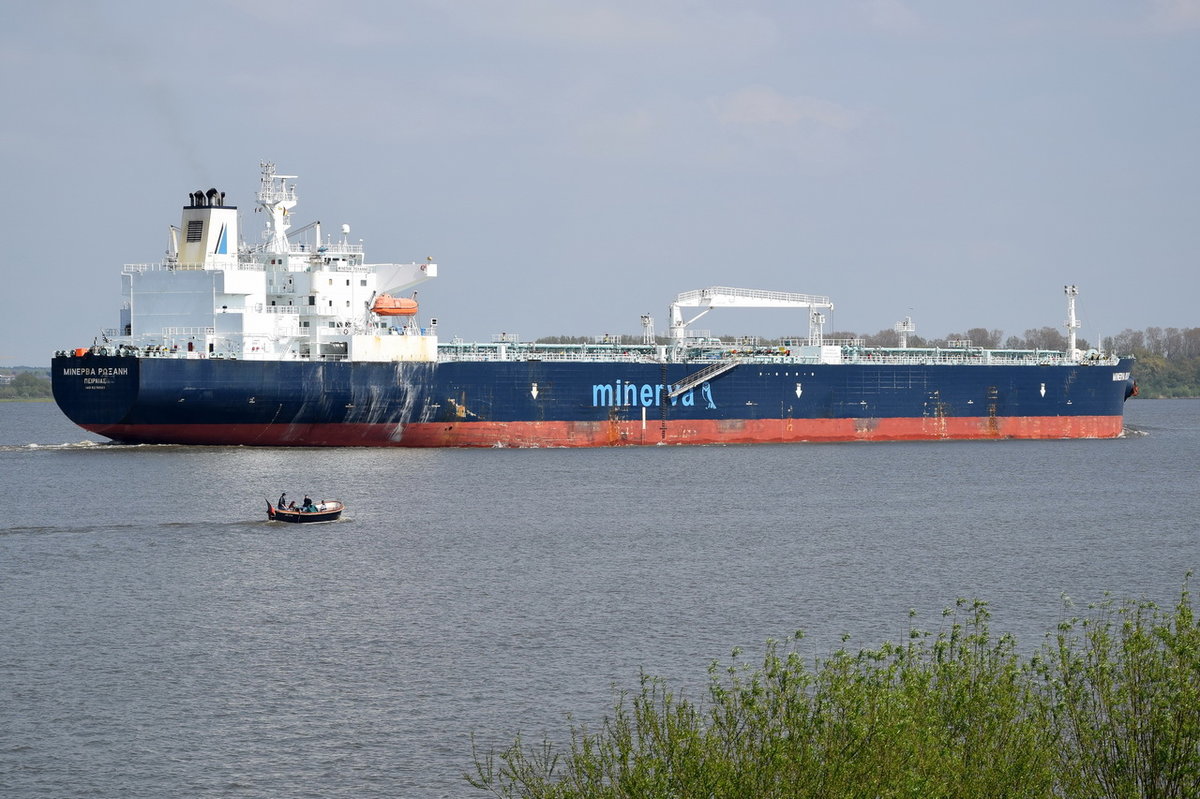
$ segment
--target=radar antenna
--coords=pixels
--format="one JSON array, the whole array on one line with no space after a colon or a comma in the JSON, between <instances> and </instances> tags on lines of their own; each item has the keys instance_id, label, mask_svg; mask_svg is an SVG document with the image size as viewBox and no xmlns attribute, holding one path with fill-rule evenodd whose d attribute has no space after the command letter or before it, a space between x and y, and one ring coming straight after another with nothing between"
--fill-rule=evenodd
<instances>
[{"instance_id":1,"label":"radar antenna","mask_svg":"<svg viewBox=\"0 0 1200 799\"><path fill-rule=\"evenodd\" d=\"M267 230L264 235L268 240L268 249L273 252L286 253L290 249L287 239L287 231L290 226L288 215L297 202L294 185L288 185L287 180L295 180L297 176L276 174L274 162L261 162L260 189L256 198L260 207L270 215Z\"/></svg>"}]
</instances>

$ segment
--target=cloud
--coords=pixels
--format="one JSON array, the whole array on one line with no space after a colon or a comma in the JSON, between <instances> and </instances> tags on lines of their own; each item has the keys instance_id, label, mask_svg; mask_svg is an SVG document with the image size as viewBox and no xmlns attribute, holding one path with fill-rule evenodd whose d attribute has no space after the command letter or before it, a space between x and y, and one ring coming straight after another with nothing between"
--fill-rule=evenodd
<instances>
[{"instance_id":1,"label":"cloud","mask_svg":"<svg viewBox=\"0 0 1200 799\"><path fill-rule=\"evenodd\" d=\"M860 6L860 13L871 27L885 32L897 34L911 34L921 31L924 27L923 19L909 6L900 0L866 0Z\"/></svg>"},{"instance_id":2,"label":"cloud","mask_svg":"<svg viewBox=\"0 0 1200 799\"><path fill-rule=\"evenodd\" d=\"M561 3L556 0L510 0L502 4L489 0L463 0L457 3L441 7L460 25L492 38L525 41L553 47L618 48L642 48L647 47L729 49L742 47L759 48L773 43L777 35L775 24L766 17L752 11L725 7L720 4L679 0L649 4L627 0L590 4Z\"/></svg>"},{"instance_id":3,"label":"cloud","mask_svg":"<svg viewBox=\"0 0 1200 799\"><path fill-rule=\"evenodd\" d=\"M362 48L370 46L412 44L409 39L410 27L400 5L389 8L387 4L376 4L345 1L335 7L324 0L257 0L251 3L223 0L228 18L235 19L240 15L252 18L250 24L281 32L279 40L286 40L297 34L318 34L323 46Z\"/></svg>"},{"instance_id":4,"label":"cloud","mask_svg":"<svg viewBox=\"0 0 1200 799\"><path fill-rule=\"evenodd\" d=\"M645 108L619 113L613 113L593 116L585 119L575 127L573 134L574 144L580 151L595 156L623 159L652 155L659 147L665 147L669 135L665 133L666 121L661 110L657 113Z\"/></svg>"},{"instance_id":5,"label":"cloud","mask_svg":"<svg viewBox=\"0 0 1200 799\"><path fill-rule=\"evenodd\" d=\"M1200 0L1151 0L1151 8L1149 16L1149 23L1153 29L1161 32L1176 33L1200 30Z\"/></svg>"},{"instance_id":6,"label":"cloud","mask_svg":"<svg viewBox=\"0 0 1200 799\"><path fill-rule=\"evenodd\" d=\"M563 142L573 154L613 162L652 162L659 165L672 164L702 169L768 171L790 168L825 170L842 166L851 158L852 138L866 119L866 114L827 100L805 96L788 96L768 86L753 85L716 97L689 96L658 97L627 108L579 115Z\"/></svg>"},{"instance_id":7,"label":"cloud","mask_svg":"<svg viewBox=\"0 0 1200 799\"><path fill-rule=\"evenodd\" d=\"M825 99L809 96L789 96L767 86L756 85L708 100L708 110L717 130L717 144L713 152L713 159L747 168L777 169L787 164L805 171L840 169L853 159L853 137L866 118L864 113Z\"/></svg>"},{"instance_id":8,"label":"cloud","mask_svg":"<svg viewBox=\"0 0 1200 799\"><path fill-rule=\"evenodd\" d=\"M788 97L766 86L752 86L710 101L710 106L717 119L724 125L735 127L763 129L771 128L793 132L801 128L825 128L844 131L854 128L858 122L858 115L835 103L811 97Z\"/></svg>"}]
</instances>

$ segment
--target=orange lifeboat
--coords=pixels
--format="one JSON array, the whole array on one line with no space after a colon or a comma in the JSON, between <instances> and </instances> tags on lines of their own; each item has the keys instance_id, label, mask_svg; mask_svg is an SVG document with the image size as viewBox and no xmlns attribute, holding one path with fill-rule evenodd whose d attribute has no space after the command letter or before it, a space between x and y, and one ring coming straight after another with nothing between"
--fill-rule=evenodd
<instances>
[{"instance_id":1,"label":"orange lifeboat","mask_svg":"<svg viewBox=\"0 0 1200 799\"><path fill-rule=\"evenodd\" d=\"M371 308L372 313L382 316L412 316L418 313L418 305L415 299L393 297L387 294L380 294L375 300Z\"/></svg>"}]
</instances>

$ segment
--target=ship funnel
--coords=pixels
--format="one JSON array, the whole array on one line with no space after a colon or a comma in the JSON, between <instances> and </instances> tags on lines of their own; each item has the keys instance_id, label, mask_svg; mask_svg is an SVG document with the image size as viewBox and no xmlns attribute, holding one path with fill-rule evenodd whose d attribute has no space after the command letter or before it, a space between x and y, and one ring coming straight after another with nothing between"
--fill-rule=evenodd
<instances>
[{"instance_id":1,"label":"ship funnel","mask_svg":"<svg viewBox=\"0 0 1200 799\"><path fill-rule=\"evenodd\" d=\"M226 268L236 265L238 235L236 206L224 206L224 194L213 187L206 191L200 190L189 193L189 205L184 207L180 229L182 235L177 250L177 262L182 265L212 269Z\"/></svg>"}]
</instances>

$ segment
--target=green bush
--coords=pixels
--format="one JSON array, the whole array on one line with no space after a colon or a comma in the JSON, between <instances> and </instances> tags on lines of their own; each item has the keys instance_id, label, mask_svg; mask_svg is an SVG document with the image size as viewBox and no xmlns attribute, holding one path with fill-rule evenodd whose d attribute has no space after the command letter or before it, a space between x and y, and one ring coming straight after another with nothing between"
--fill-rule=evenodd
<instances>
[{"instance_id":1,"label":"green bush","mask_svg":"<svg viewBox=\"0 0 1200 799\"><path fill-rule=\"evenodd\" d=\"M1200 795L1200 637L1186 585L1173 614L1166 614L1151 603L1124 602L1118 605L1109 600L1093 608L1089 617L1064 622L1038 671L1050 701L1065 796L1178 797Z\"/></svg>"},{"instance_id":2,"label":"green bush","mask_svg":"<svg viewBox=\"0 0 1200 799\"><path fill-rule=\"evenodd\" d=\"M674 693L664 680L642 674L638 690L622 692L598 730L571 724L569 751L559 752L548 740L528 747L520 737L501 751L475 752L470 784L497 796L566 799L576 797L950 797L973 796L1068 797L1200 797L1200 639L1186 582L1179 601L1171 613L1145 602L1103 603L1085 618L1065 621L1035 656L1022 658L1011 635L992 636L986 603L960 601L936 635L913 628L904 646L888 643L852 654L843 648L809 666L799 652L801 633L782 642L768 641L761 665L751 669L735 650L728 664L710 666L706 700L696 703Z\"/></svg>"}]
</instances>

